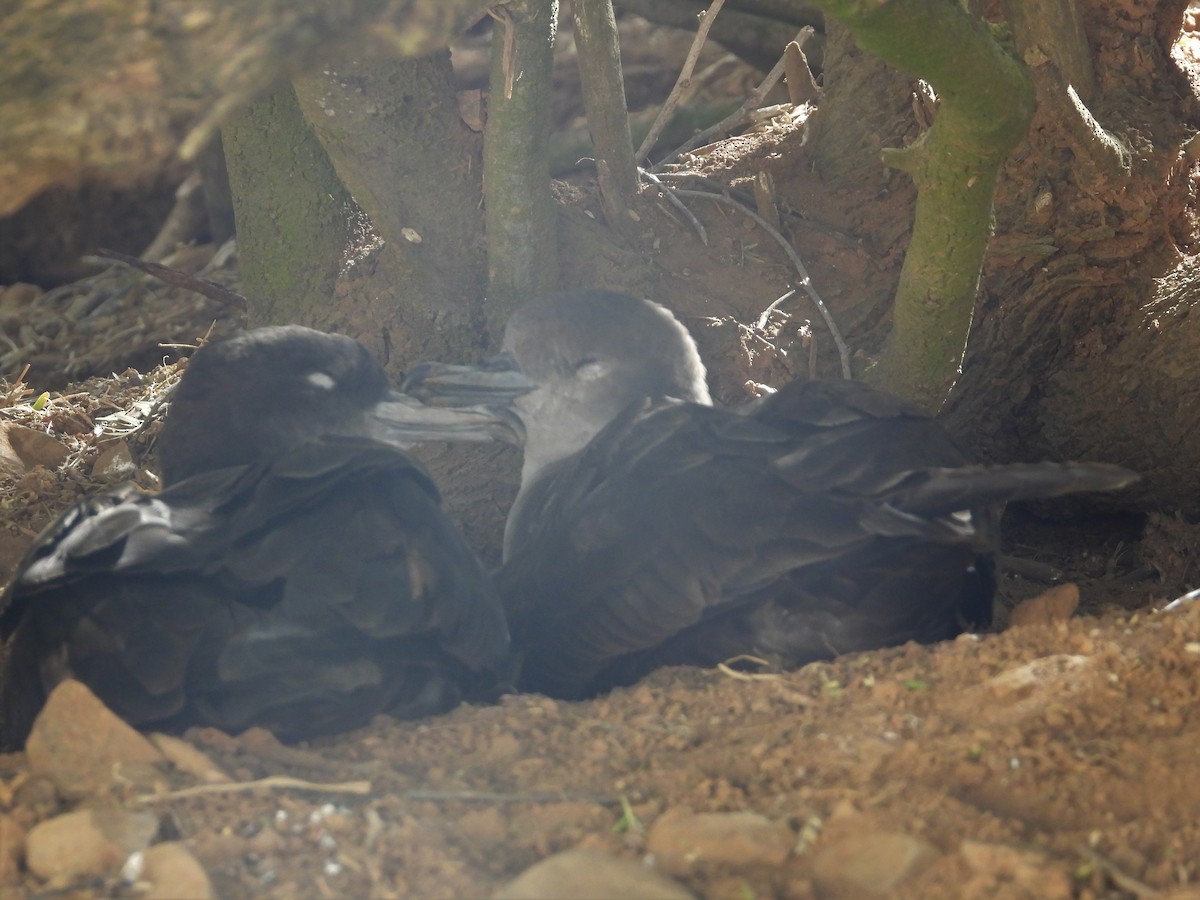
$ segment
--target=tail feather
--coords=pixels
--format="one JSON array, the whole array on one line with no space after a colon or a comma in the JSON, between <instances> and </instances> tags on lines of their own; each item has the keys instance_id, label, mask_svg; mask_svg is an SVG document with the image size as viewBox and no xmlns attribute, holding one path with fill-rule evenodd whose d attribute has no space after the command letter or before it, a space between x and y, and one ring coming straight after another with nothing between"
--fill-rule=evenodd
<instances>
[{"instance_id":1,"label":"tail feather","mask_svg":"<svg viewBox=\"0 0 1200 900\"><path fill-rule=\"evenodd\" d=\"M923 469L908 473L888 490L889 502L903 511L924 516L940 516L967 509L1001 505L1009 502L1045 499L1086 491L1113 491L1127 486L1140 479L1136 473L1116 465L1100 463L1047 463L1039 463Z\"/></svg>"}]
</instances>

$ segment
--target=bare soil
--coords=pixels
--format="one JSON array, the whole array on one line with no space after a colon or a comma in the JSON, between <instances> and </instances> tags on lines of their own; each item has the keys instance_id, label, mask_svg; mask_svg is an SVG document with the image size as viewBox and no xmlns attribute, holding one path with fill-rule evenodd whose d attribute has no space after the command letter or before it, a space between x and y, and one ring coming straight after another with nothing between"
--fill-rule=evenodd
<instances>
[{"instance_id":1,"label":"bare soil","mask_svg":"<svg viewBox=\"0 0 1200 900\"><path fill-rule=\"evenodd\" d=\"M287 749L257 733L237 738L202 730L186 736L239 782L279 773L320 783L369 782L367 794L280 789L155 801L163 838L180 838L202 862L222 897L487 896L537 860L582 845L649 862L654 824L669 812L755 811L790 831L795 845L782 862L695 859L668 869L699 897L828 897L821 851L851 835L869 848L898 834L929 844L934 854L891 893L899 897L1189 896L1200 875L1200 762L1192 751L1200 730L1200 609L1155 611L1193 582L1198 530L1178 518L1091 517L1056 519L1021 511L1010 519L1009 550L1080 584L1084 614L1071 619L1033 608L1034 623L929 648L913 645L852 656L790 672L670 669L597 700L567 704L531 694L421 722L377 721L364 730ZM51 434L71 451L65 466L4 477L0 519L0 577L7 577L33 534L80 496L107 484L94 459L121 440L139 463L134 478L152 488L156 405L179 374L173 364L147 372L93 379L44 398L29 387L10 387L0 416ZM731 275L729 258L749 236L738 219L710 213L710 247L683 240L684 227L662 228L663 285L718 361L718 392L728 401L746 395L745 380L777 380L809 360L793 317L768 334L756 325L755 297L769 296L780 269L750 253ZM73 806L28 772L22 753L0 758L0 815L23 830ZM492 555L503 507L453 496L451 506L487 522L472 533ZM1047 586L1011 576L1004 582L1001 615ZM683 272L711 271L714 254L730 282L688 293ZM133 892L115 876L74 886L70 896L105 896ZM44 896L46 886L21 869L4 896ZM90 803L143 808L133 790Z\"/></svg>"},{"instance_id":2,"label":"bare soil","mask_svg":"<svg viewBox=\"0 0 1200 900\"><path fill-rule=\"evenodd\" d=\"M909 645L808 666L798 671L668 669L595 701L567 703L528 694L418 722L379 720L358 732L284 748L259 733L232 737L205 730L185 736L239 782L280 774L328 784L367 781L366 792L268 789L161 799L148 805L161 817L160 838L181 840L200 859L221 897L484 897L550 853L584 845L664 867L698 897L739 899L842 896L828 874L834 850L853 838L868 856L899 834L931 849L889 896L919 898L958 897L1200 898L1200 757L1200 607L1160 608L1195 583L1200 529L1171 515L1139 517L1048 507L1015 511L1008 521L1008 551L1080 585L1082 611L1070 619L1036 605L1021 607L1030 623L1007 628L1010 611L1048 586L1016 576L1005 577L998 631L932 647ZM223 312L148 288L172 314L171 327L148 343L130 335L115 342L91 310L72 320L76 296L98 296L94 309L126 323L155 302L122 282L103 297L85 288L37 305L0 294L0 312L38 333L39 376L0 391L0 416L47 432L71 451L65 466L0 476L0 582L7 579L33 535L79 497L108 484L94 460L119 440L132 450L138 482L153 488L155 406L178 374L175 365L78 383L71 361L89 347L101 372L123 370L114 342L159 351L156 341L195 342ZM659 198L645 194L638 210L650 239L634 256L637 279L654 269L655 298L678 310L701 342L719 401L738 402L759 383L838 371L831 340L806 302L793 300L761 318L791 277L785 259L741 213L698 200L691 206L710 233L707 247ZM797 123L779 122L704 154L707 174L747 187L758 170L774 171L790 204L810 221L784 223L843 326L869 352L881 331L875 316L902 259L912 194L898 175L862 222L863 205L819 188L782 148L800 138ZM652 852L656 823L680 812L755 811L788 831L794 844L782 860L695 858L667 863ZM448 504L485 558L495 559L500 523L515 480L516 454L488 450L488 475L449 492ZM29 772L23 753L0 756L0 835L10 837L74 806ZM2 897L136 895L117 875L68 886L43 884L19 865L0 886ZM565 258L565 280L619 287L630 259ZM562 185L566 239L588 227L583 212L598 210L587 191ZM430 456L440 484L478 460L434 451ZM133 789L89 803L146 809ZM878 237L870 247L844 237L867 232ZM40 391L74 381L39 404Z\"/></svg>"}]
</instances>

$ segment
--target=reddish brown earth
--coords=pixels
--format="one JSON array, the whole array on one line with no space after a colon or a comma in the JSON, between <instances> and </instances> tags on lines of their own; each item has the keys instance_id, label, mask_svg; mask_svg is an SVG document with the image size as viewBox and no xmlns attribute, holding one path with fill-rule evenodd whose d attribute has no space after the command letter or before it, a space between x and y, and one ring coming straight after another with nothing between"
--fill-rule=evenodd
<instances>
[{"instance_id":1,"label":"reddish brown earth","mask_svg":"<svg viewBox=\"0 0 1200 900\"><path fill-rule=\"evenodd\" d=\"M269 787L146 801L146 796L195 784L197 778L171 770L147 781L119 778L112 792L68 801L18 753L0 758L0 895L17 897L138 894L111 866L92 876L45 881L25 869L22 840L35 825L78 806L151 811L158 821L156 840L178 840L199 860L221 897L487 896L543 857L581 845L659 868L701 897L863 896L869 883L897 897L1199 896L1200 833L1193 813L1200 803L1199 716L1194 713L1200 675L1200 609L1156 612L1192 579L1197 530L1172 518L1154 516L1143 533L1128 523L1098 518L1069 524L1025 518L1010 527L1010 550L1062 571L1081 584L1083 616L1035 605L1018 614L1035 623L934 647L910 646L848 657L789 673L672 669L595 701L574 703L517 695L494 707L468 707L416 724L381 720L359 732L286 749L257 734L234 739L206 731L186 736L236 783L280 774L322 784L355 782L354 791ZM152 487L153 455L143 455L156 428L153 405L178 374L169 368L97 380L49 396L39 411L34 393L11 388L0 416L50 434L70 451L65 466L4 475L0 551L6 575L33 534L78 496L105 484L94 459L121 434L141 464L137 480ZM691 250L664 230L669 266L676 273L715 251ZM734 357L747 329L730 323L707 332L700 335ZM719 820L733 832L713 839L693 813L747 813L762 817ZM1004 611L1045 587L1010 577L1004 585ZM751 259L741 273L765 297L775 269ZM741 226L736 221L713 241L733 254ZM587 874L569 890L586 897L601 875ZM747 321L747 311L717 310L713 318ZM725 394L742 389L730 375Z\"/></svg>"},{"instance_id":2,"label":"reddish brown earth","mask_svg":"<svg viewBox=\"0 0 1200 900\"><path fill-rule=\"evenodd\" d=\"M37 826L74 809L120 809L151 814L149 840L190 851L221 897L487 897L544 857L582 846L608 854L594 871L580 869L539 896L649 895L651 889L606 891L617 857L669 875L695 896L741 900L777 897L1200 898L1200 732L1200 609L1159 610L1195 582L1200 530L1168 516L1152 516L1146 524L1118 518L1036 519L1026 515L1009 521L1008 551L1061 571L1081 588L1080 614L1049 601L1017 606L1048 586L1009 576L1003 584L1001 627L1012 617L1027 623L933 647L908 646L846 657L793 672L670 669L595 701L568 703L531 695L409 724L382 719L358 732L285 749L259 733L232 738L207 731L184 736L230 779L205 794L169 796L204 780L169 767L148 776L116 766L112 788L71 800L21 754L0 755L0 897L168 896L172 885L111 860L88 874L43 878L32 874L26 839ZM812 340L819 374L836 372L830 339L805 303L794 300L759 329L756 319L790 279L785 259L741 215L697 200L693 207L710 232L708 247L649 194L638 209L656 241L641 263L659 271L654 295L683 314L714 369L715 393L726 403L746 396L746 380L776 382L808 372ZM28 541L70 503L107 482L94 460L120 438L131 448L139 482L152 488L154 405L178 373L160 369L53 390L38 410L39 383L0 392L0 417L49 434L69 451L66 463L53 470L19 462L0 478L0 580L6 580ZM875 297L890 291L901 258L910 196L897 175L891 210L874 207L871 228L843 219L839 198L811 191L770 142L748 137L707 155L706 171L727 181L777 166L793 194L783 198L835 233L809 230L796 242L843 325L873 345ZM493 559L503 502L479 489L448 498L475 543ZM570 260L568 278L621 287L621 262ZM190 342L203 335L211 309L182 310L173 294L171 339ZM29 299L0 293L0 316L26 316ZM511 496L515 458L501 453L495 482ZM892 241L864 248L839 234L895 234ZM43 350L76 349L55 326ZM248 784L270 776L289 776L308 785ZM115 299L112 320L129 321L129 311ZM79 339L79 349L107 353L107 347Z\"/></svg>"}]
</instances>

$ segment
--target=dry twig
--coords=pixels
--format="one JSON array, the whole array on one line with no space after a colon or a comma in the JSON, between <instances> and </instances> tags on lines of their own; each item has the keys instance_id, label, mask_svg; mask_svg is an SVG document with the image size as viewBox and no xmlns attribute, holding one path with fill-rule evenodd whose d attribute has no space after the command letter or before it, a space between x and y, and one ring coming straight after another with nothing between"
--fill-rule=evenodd
<instances>
[{"instance_id":1,"label":"dry twig","mask_svg":"<svg viewBox=\"0 0 1200 900\"><path fill-rule=\"evenodd\" d=\"M643 162L673 114L685 90L690 84L696 62L712 25L725 0L713 0L708 9L700 15L699 26L677 80L635 155L635 162L639 165Z\"/></svg>"},{"instance_id":2,"label":"dry twig","mask_svg":"<svg viewBox=\"0 0 1200 900\"><path fill-rule=\"evenodd\" d=\"M717 135L724 134L749 120L752 114L761 104L763 99L775 85L783 74L785 57L781 55L780 59L764 79L736 111L724 119L694 136L678 148L670 153L653 168L657 170L687 152L704 144ZM811 26L806 26L796 35L795 42L802 46L815 31Z\"/></svg>"},{"instance_id":3,"label":"dry twig","mask_svg":"<svg viewBox=\"0 0 1200 900\"><path fill-rule=\"evenodd\" d=\"M675 194L675 189L665 184L654 173L642 168L638 168L639 175L645 178L661 190L666 200L679 211L696 231L703 245L708 247L708 239L706 230L697 218Z\"/></svg>"},{"instance_id":4,"label":"dry twig","mask_svg":"<svg viewBox=\"0 0 1200 900\"><path fill-rule=\"evenodd\" d=\"M798 283L817 309L831 334L838 351L842 377L848 380L852 378L849 349L830 311L813 285L806 268L789 241L756 212L745 205L727 196L706 191L674 189L679 196L691 196L709 200L738 210L752 219L770 235L782 248L798 274Z\"/></svg>"},{"instance_id":5,"label":"dry twig","mask_svg":"<svg viewBox=\"0 0 1200 900\"><path fill-rule=\"evenodd\" d=\"M97 248L94 252L95 256L112 259L150 275L168 284L193 291L241 312L246 312L247 302L245 297L211 280L197 277L183 271L102 248Z\"/></svg>"},{"instance_id":6,"label":"dry twig","mask_svg":"<svg viewBox=\"0 0 1200 900\"><path fill-rule=\"evenodd\" d=\"M252 781L244 782L198 785L166 793L141 795L137 798L140 803L153 803L204 795L249 792L260 790L293 789L310 791L320 793L336 793L360 795L370 794L372 787L369 781L358 781L335 783L318 783L288 776L275 775Z\"/></svg>"}]
</instances>

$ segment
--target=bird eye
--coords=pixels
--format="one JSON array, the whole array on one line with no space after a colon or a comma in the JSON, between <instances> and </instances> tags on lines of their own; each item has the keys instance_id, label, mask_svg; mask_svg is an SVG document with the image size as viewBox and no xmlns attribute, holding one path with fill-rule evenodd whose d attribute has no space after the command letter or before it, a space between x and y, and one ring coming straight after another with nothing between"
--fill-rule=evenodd
<instances>
[{"instance_id":1,"label":"bird eye","mask_svg":"<svg viewBox=\"0 0 1200 900\"><path fill-rule=\"evenodd\" d=\"M333 389L337 386L337 382L335 378L326 372L322 371L314 371L309 373L305 376L305 380L311 385L319 389L328 391Z\"/></svg>"},{"instance_id":2,"label":"bird eye","mask_svg":"<svg viewBox=\"0 0 1200 900\"><path fill-rule=\"evenodd\" d=\"M580 360L575 364L574 373L576 377L582 380L594 380L603 377L608 371L608 365L606 361L596 356L588 356Z\"/></svg>"}]
</instances>

